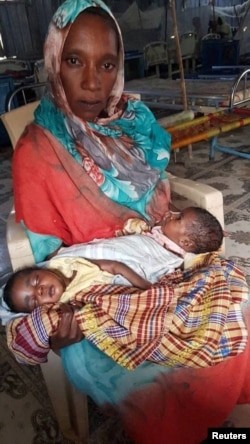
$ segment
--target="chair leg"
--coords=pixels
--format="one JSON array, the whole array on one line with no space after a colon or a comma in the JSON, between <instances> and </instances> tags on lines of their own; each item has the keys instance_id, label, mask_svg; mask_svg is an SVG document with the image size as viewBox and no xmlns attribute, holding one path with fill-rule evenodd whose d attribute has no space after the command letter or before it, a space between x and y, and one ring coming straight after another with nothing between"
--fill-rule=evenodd
<instances>
[{"instance_id":1,"label":"chair leg","mask_svg":"<svg viewBox=\"0 0 250 444\"><path fill-rule=\"evenodd\" d=\"M65 375L61 362L61 358L51 351L48 356L48 362L41 365L41 368L50 399L52 403L59 426L61 431L66 438L73 440L77 444L88 444L88 415L87 396L79 392L70 384Z\"/></svg>"},{"instance_id":2,"label":"chair leg","mask_svg":"<svg viewBox=\"0 0 250 444\"><path fill-rule=\"evenodd\" d=\"M77 391L74 387L70 385L69 403L71 410L70 414L72 423L73 430L75 431L76 437L76 444L88 444L89 433L88 410L88 403L87 396Z\"/></svg>"}]
</instances>

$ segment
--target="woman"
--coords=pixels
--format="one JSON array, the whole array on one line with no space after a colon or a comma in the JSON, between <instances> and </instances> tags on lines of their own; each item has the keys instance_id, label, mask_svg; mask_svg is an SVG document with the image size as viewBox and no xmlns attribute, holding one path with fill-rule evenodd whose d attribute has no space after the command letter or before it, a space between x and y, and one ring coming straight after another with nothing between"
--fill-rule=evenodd
<instances>
[{"instance_id":1,"label":"woman","mask_svg":"<svg viewBox=\"0 0 250 444\"><path fill-rule=\"evenodd\" d=\"M57 11L50 26L44 49L45 66L48 73L49 90L36 112L34 122L27 127L16 148L13 163L14 196L17 222L22 221L27 231L37 263L55 252L63 244L67 246L89 241L95 238L106 238L115 236L129 217L142 217L153 224L167 211L170 196L169 185L165 171L169 160L170 144L170 135L158 125L152 113L142 102L133 100L123 93L124 81L124 53L120 31L111 13L103 2L67 0Z\"/></svg>"}]
</instances>

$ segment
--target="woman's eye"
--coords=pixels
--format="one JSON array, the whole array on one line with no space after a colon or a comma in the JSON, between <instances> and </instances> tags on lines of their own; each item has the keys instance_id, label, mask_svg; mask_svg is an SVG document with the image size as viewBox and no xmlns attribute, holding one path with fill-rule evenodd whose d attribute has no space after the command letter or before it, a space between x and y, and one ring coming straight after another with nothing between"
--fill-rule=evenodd
<instances>
[{"instance_id":1,"label":"woman's eye","mask_svg":"<svg viewBox=\"0 0 250 444\"><path fill-rule=\"evenodd\" d=\"M104 63L104 65L103 65L106 71L107 70L111 70L116 66L114 64L107 62L108 63Z\"/></svg>"},{"instance_id":2,"label":"woman's eye","mask_svg":"<svg viewBox=\"0 0 250 444\"><path fill-rule=\"evenodd\" d=\"M79 64L79 60L75 57L71 57L67 59L68 64L72 65L76 65Z\"/></svg>"}]
</instances>

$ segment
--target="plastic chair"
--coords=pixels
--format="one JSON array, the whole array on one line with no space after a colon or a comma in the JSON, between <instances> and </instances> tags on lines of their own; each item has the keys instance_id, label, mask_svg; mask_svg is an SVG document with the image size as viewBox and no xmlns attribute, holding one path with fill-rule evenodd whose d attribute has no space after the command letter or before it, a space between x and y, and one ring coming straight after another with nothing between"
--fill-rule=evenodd
<instances>
[{"instance_id":1,"label":"plastic chair","mask_svg":"<svg viewBox=\"0 0 250 444\"><path fill-rule=\"evenodd\" d=\"M168 64L168 59L167 46L166 42L162 42L160 41L158 42L152 42L146 45L143 50L144 54L144 66L146 71L148 71L150 67L154 66L155 68L155 75L153 76L160 77L160 64Z\"/></svg>"},{"instance_id":2,"label":"plastic chair","mask_svg":"<svg viewBox=\"0 0 250 444\"><path fill-rule=\"evenodd\" d=\"M180 43L181 53L185 71L188 72L189 70L189 62L191 59L192 67L192 71L195 71L197 51L197 34L192 31L184 33L180 37ZM172 69L172 65L178 65L178 61L176 51L175 43L174 45L175 40L174 37L171 41L171 44L168 49L169 72L168 77L172 79L172 74L179 73L179 67L173 71Z\"/></svg>"},{"instance_id":3,"label":"plastic chair","mask_svg":"<svg viewBox=\"0 0 250 444\"><path fill-rule=\"evenodd\" d=\"M183 57L187 56L191 56L195 55L196 51L197 40L197 36L195 32L187 32L183 34L182 34L180 38L180 40L181 52Z\"/></svg>"},{"instance_id":4,"label":"plastic chair","mask_svg":"<svg viewBox=\"0 0 250 444\"><path fill-rule=\"evenodd\" d=\"M70 439L77 439L77 442L87 444L88 440L88 416L87 397L83 394L77 391L68 381L65 376L60 357L51 351L48 357L48 363L41 365L41 367L50 398L53 405L60 428L63 434ZM223 202L222 193L207 185L201 184L188 179L179 178L169 173L168 175L170 182L172 192L177 195L181 196L182 204L186 206L184 197L195 205L205 208L217 217L221 224L224 225L223 208ZM15 223L15 213L13 208L7 222L7 243L13 270L26 265L31 265L35 263L27 235L20 224ZM33 114L39 102L37 101L8 112L1 116L1 118L9 134L13 148L15 148L16 143L25 127L33 118Z\"/></svg>"},{"instance_id":5,"label":"plastic chair","mask_svg":"<svg viewBox=\"0 0 250 444\"><path fill-rule=\"evenodd\" d=\"M32 121L34 116L34 112L38 105L40 101L36 101L27 104L24 106L17 108L10 111L1 115L1 120L2 120L7 131L13 148L14 149L19 138L24 130L25 126Z\"/></svg>"}]
</instances>

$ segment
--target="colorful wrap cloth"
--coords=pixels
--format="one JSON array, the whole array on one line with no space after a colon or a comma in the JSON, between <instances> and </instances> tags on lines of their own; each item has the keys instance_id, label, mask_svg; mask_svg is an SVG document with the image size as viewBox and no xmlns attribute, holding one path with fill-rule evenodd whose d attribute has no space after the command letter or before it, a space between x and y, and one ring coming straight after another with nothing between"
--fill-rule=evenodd
<instances>
[{"instance_id":1,"label":"colorful wrap cloth","mask_svg":"<svg viewBox=\"0 0 250 444\"><path fill-rule=\"evenodd\" d=\"M193 121L180 124L167 128L167 131L172 135L172 140L171 149L175 149L187 146L187 145L211 138L218 135L250 124L250 113L249 109L234 108L232 112L227 110L215 112L193 120Z\"/></svg>"},{"instance_id":2,"label":"colorful wrap cloth","mask_svg":"<svg viewBox=\"0 0 250 444\"><path fill-rule=\"evenodd\" d=\"M148 291L140 291L132 287L122 287L110 285L95 285L76 294L73 301L85 304L76 314L77 321L86 339L95 345L119 364L131 370L147 360L170 367L204 367L216 365L225 359L236 355L244 351L248 337L240 304L248 299L248 287L241 271L230 261L221 258L215 253L201 255L200 263L195 258L195 266L187 270L175 272L163 277L161 281L155 284ZM45 362L49 348L49 337L57 328L60 317L60 304L39 307L31 314L21 319L15 319L7 325L7 338L9 348L20 358L32 364Z\"/></svg>"}]
</instances>

